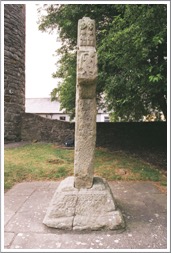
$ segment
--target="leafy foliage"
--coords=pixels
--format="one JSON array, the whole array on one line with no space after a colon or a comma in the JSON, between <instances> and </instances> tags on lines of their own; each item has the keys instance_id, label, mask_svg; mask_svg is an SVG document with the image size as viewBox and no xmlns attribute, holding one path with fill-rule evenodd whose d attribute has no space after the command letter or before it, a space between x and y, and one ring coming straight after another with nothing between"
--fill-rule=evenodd
<instances>
[{"instance_id":1,"label":"leafy foliage","mask_svg":"<svg viewBox=\"0 0 171 253\"><path fill-rule=\"evenodd\" d=\"M166 73L166 9L165 5L125 5L124 16L120 15L113 20L113 25L108 34L108 36L103 39L99 49L99 58L105 68L105 72L108 72L106 83L105 90L108 103L111 110L115 107L115 116L132 120L140 118L143 115L150 113L150 109L156 109L163 111L166 117L166 90L167 88Z\"/></svg>"},{"instance_id":2,"label":"leafy foliage","mask_svg":"<svg viewBox=\"0 0 171 253\"><path fill-rule=\"evenodd\" d=\"M58 96L57 94L59 94L60 99L61 109L66 109L66 112L70 114L70 119L74 118L75 112L75 98L76 70L76 58L75 60L76 54L74 53L65 53L62 57L59 62L60 66L59 70L55 73L53 75L54 78L59 78L63 79L63 80L62 84L59 84L58 88L53 89L51 93L51 99L52 101L56 100Z\"/></svg>"},{"instance_id":3,"label":"leafy foliage","mask_svg":"<svg viewBox=\"0 0 171 253\"><path fill-rule=\"evenodd\" d=\"M97 40L98 62L98 73L97 98L99 105L107 107L111 114L114 121L120 118L125 121L135 120L139 120L143 115L147 115L156 110L163 112L166 118L167 112L167 106L166 102L167 96L167 8L166 4L118 4L64 4L60 5L45 5L44 7L47 13L45 16L41 16L39 29L43 31L53 30L57 28L62 42L62 48L56 52L61 55L59 63L59 68L53 77L60 77L62 81L60 86L56 90L59 94L62 108L66 108L67 112L74 116L75 100L76 66L76 54L77 26L78 20L84 16L88 16L96 20ZM55 91L52 91L52 99L55 99ZM101 94L105 95L105 100L101 100Z\"/></svg>"}]
</instances>

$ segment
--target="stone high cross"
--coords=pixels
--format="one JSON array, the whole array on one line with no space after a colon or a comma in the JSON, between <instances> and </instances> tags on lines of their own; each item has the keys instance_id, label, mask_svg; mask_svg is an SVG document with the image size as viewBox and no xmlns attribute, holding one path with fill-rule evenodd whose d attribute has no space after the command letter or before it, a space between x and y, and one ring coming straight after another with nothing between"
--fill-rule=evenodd
<instances>
[{"instance_id":1,"label":"stone high cross","mask_svg":"<svg viewBox=\"0 0 171 253\"><path fill-rule=\"evenodd\" d=\"M93 177L94 171L93 164L95 147L96 137L96 91L97 69L96 37L95 36L95 21L87 17L84 17L78 21L78 28L77 51L77 72L76 95L76 105L75 140L75 148L74 171L74 186L79 189L82 188L91 188L93 184Z\"/></svg>"},{"instance_id":2,"label":"stone high cross","mask_svg":"<svg viewBox=\"0 0 171 253\"><path fill-rule=\"evenodd\" d=\"M74 177L68 177L62 181L55 192L43 221L43 223L49 227L52 227L60 229L79 230L93 230L108 229L112 230L125 228L125 224L121 212L117 207L111 190L106 180L99 177L93 177L93 165L96 136L96 90L97 68L97 57L95 47L96 43L95 36L95 22L87 17L85 17L78 22L78 40L77 63L76 106L76 121L75 144Z\"/></svg>"}]
</instances>

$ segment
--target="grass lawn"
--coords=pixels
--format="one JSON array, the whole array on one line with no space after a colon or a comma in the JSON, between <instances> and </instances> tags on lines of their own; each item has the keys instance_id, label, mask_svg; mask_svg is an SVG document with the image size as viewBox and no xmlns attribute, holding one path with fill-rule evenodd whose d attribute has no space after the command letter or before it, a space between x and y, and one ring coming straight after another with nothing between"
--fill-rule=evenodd
<instances>
[{"instance_id":1,"label":"grass lawn","mask_svg":"<svg viewBox=\"0 0 171 253\"><path fill-rule=\"evenodd\" d=\"M33 144L29 144L21 147L13 148L6 148L4 152L5 156L4 161L4 185L5 189L9 189L16 183L24 181L43 180L60 180L68 176L73 175L74 171L74 150L59 147L53 144L35 143ZM166 186L167 180L165 175L159 170L155 167L141 160L127 154L123 152L110 152L109 150L102 148L96 148L95 159L95 170L94 175L102 177L109 181L114 180L148 180L157 182L162 186Z\"/></svg>"}]
</instances>

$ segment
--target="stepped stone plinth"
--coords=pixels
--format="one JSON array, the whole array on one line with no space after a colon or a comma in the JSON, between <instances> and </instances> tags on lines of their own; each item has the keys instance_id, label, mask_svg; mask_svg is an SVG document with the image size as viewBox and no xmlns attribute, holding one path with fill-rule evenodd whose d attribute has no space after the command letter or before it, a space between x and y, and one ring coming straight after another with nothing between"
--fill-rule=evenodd
<instances>
[{"instance_id":1,"label":"stepped stone plinth","mask_svg":"<svg viewBox=\"0 0 171 253\"><path fill-rule=\"evenodd\" d=\"M94 230L107 229L111 230L120 229L124 228L125 224L121 212L117 208L116 204L109 186L106 180L99 177L93 177L93 184L92 188L88 189L78 189L74 187L74 177L68 177L62 181L56 191L52 199L47 213L44 219L43 223L50 227L61 229L76 230Z\"/></svg>"}]
</instances>

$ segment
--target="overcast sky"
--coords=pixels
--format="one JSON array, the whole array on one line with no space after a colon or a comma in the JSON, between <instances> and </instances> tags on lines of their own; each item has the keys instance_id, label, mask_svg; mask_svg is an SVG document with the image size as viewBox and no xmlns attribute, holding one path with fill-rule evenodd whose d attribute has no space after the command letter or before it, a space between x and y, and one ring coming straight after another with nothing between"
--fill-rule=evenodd
<instances>
[{"instance_id":1,"label":"overcast sky","mask_svg":"<svg viewBox=\"0 0 171 253\"><path fill-rule=\"evenodd\" d=\"M60 43L56 41L58 37L54 34L43 33L38 30L38 24L36 23L38 20L37 7L35 3L31 3L27 2L26 5L26 98L39 97L48 97L53 88L57 86L57 80L52 77L52 73L55 72L56 68L55 64L58 59L52 54L55 54L55 50L60 46Z\"/></svg>"}]
</instances>

